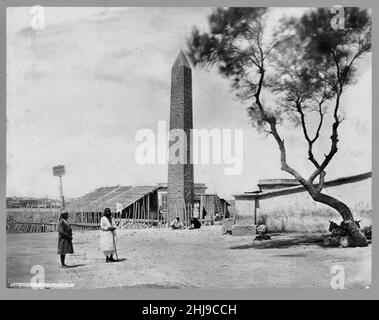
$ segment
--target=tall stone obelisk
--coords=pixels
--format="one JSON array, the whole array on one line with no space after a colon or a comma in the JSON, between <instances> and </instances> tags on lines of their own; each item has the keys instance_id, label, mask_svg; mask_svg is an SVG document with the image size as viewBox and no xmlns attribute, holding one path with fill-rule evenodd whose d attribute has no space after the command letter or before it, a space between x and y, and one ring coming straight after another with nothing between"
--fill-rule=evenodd
<instances>
[{"instance_id":1,"label":"tall stone obelisk","mask_svg":"<svg viewBox=\"0 0 379 320\"><path fill-rule=\"evenodd\" d=\"M180 216L183 222L185 207L188 213L188 207L193 207L194 191L194 182L192 156L191 147L191 130L193 126L192 101L192 73L190 65L183 51L181 50L172 67L171 82L170 122L170 134L176 131L175 129L183 130L185 137L186 146L183 149L183 153L186 163L179 163L171 161L179 153L177 148L172 148L173 144L177 143L178 138L170 142L168 172L168 218L173 220L176 216Z\"/></svg>"}]
</instances>

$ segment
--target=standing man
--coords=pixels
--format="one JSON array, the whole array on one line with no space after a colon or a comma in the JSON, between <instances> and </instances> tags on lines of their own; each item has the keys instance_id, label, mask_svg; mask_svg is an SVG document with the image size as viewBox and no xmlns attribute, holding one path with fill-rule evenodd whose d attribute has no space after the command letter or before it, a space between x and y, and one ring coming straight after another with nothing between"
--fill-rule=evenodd
<instances>
[{"instance_id":1,"label":"standing man","mask_svg":"<svg viewBox=\"0 0 379 320\"><path fill-rule=\"evenodd\" d=\"M116 231L115 233L116 228L111 216L111 211L109 208L105 208L103 216L100 221L100 228L101 232L100 237L100 245L101 249L106 257L106 262L113 262L118 261L112 257L116 250Z\"/></svg>"},{"instance_id":2,"label":"standing man","mask_svg":"<svg viewBox=\"0 0 379 320\"><path fill-rule=\"evenodd\" d=\"M68 221L68 213L69 212L65 211L61 213L58 224L58 252L56 252L60 255L61 263L61 267L64 268L68 268L68 267L65 263L65 255L68 254L72 254L74 253L73 249L72 238L72 229L69 222Z\"/></svg>"}]
</instances>

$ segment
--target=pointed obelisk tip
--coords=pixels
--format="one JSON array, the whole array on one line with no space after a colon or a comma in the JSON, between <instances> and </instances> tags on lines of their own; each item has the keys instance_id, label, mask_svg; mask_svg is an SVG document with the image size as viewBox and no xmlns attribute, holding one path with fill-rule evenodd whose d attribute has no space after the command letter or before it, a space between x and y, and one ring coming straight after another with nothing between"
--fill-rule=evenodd
<instances>
[{"instance_id":1,"label":"pointed obelisk tip","mask_svg":"<svg viewBox=\"0 0 379 320\"><path fill-rule=\"evenodd\" d=\"M188 61L186 56L183 51L184 50L180 50L180 51L173 65L173 67L186 67L191 68L191 67Z\"/></svg>"}]
</instances>

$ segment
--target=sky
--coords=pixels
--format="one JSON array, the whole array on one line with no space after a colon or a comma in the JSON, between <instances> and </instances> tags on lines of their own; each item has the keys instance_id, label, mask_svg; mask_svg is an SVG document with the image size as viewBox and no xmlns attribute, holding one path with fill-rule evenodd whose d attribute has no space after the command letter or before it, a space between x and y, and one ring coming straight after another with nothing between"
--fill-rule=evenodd
<instances>
[{"instance_id":1,"label":"sky","mask_svg":"<svg viewBox=\"0 0 379 320\"><path fill-rule=\"evenodd\" d=\"M138 164L135 159L136 149L140 143L134 139L138 129L148 128L157 133L158 121L169 121L171 67L180 50L185 48L185 40L194 25L205 31L210 8L45 8L45 29L36 31L30 26L34 16L29 7L7 8L7 196L59 197L58 179L52 175L52 167L59 164L66 165L66 175L62 178L65 198L79 197L100 186L123 185L151 185L167 181L167 164ZM208 191L230 199L232 195L255 190L259 179L284 177L292 178L280 170L279 151L274 139L258 133L250 124L246 110L247 106L236 99L230 89L230 82L215 71L192 68L194 128L215 128L244 129L243 170L239 175L224 175L225 165L194 165L195 182L207 183ZM371 171L371 59L367 57L360 61L357 83L346 90L342 103L346 119L341 125L339 151L327 169L327 179ZM284 127L279 129L288 149L288 162L304 174L309 175L313 169L306 159L306 149L300 129ZM274 27L280 17L301 14L305 8L271 8L268 23ZM329 127L315 150L322 155L330 149Z\"/></svg>"}]
</instances>

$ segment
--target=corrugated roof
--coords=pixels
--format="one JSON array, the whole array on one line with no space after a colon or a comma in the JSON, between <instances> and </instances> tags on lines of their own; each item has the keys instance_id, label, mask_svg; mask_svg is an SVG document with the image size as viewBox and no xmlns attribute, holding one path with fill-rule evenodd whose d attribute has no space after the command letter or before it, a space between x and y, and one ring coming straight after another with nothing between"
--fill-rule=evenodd
<instances>
[{"instance_id":1,"label":"corrugated roof","mask_svg":"<svg viewBox=\"0 0 379 320\"><path fill-rule=\"evenodd\" d=\"M167 188L167 183L160 183L154 186L119 186L121 185L114 186L100 187L68 204L66 208L68 211L87 212L102 212L107 207L111 208L112 212L116 211L117 203L121 203L123 208L124 208L132 204L146 195L153 192L158 189L162 188L163 189ZM206 187L204 183L195 183L194 186L195 192L199 192L203 194Z\"/></svg>"},{"instance_id":2,"label":"corrugated roof","mask_svg":"<svg viewBox=\"0 0 379 320\"><path fill-rule=\"evenodd\" d=\"M160 187L156 186L135 186L124 192L119 193L119 194L112 198L108 200L105 204L106 207L115 208L117 203L121 203L123 207L124 208L135 202L140 199L144 196L153 192Z\"/></svg>"},{"instance_id":3,"label":"corrugated roof","mask_svg":"<svg viewBox=\"0 0 379 320\"><path fill-rule=\"evenodd\" d=\"M67 205L67 210L71 211L96 212L102 212L108 206L112 211L112 212L116 211L117 203L121 203L123 208L124 208L137 201L146 195L153 192L161 186L157 185L155 186L123 186L105 187L99 188L94 191L87 194L71 203Z\"/></svg>"}]
</instances>

